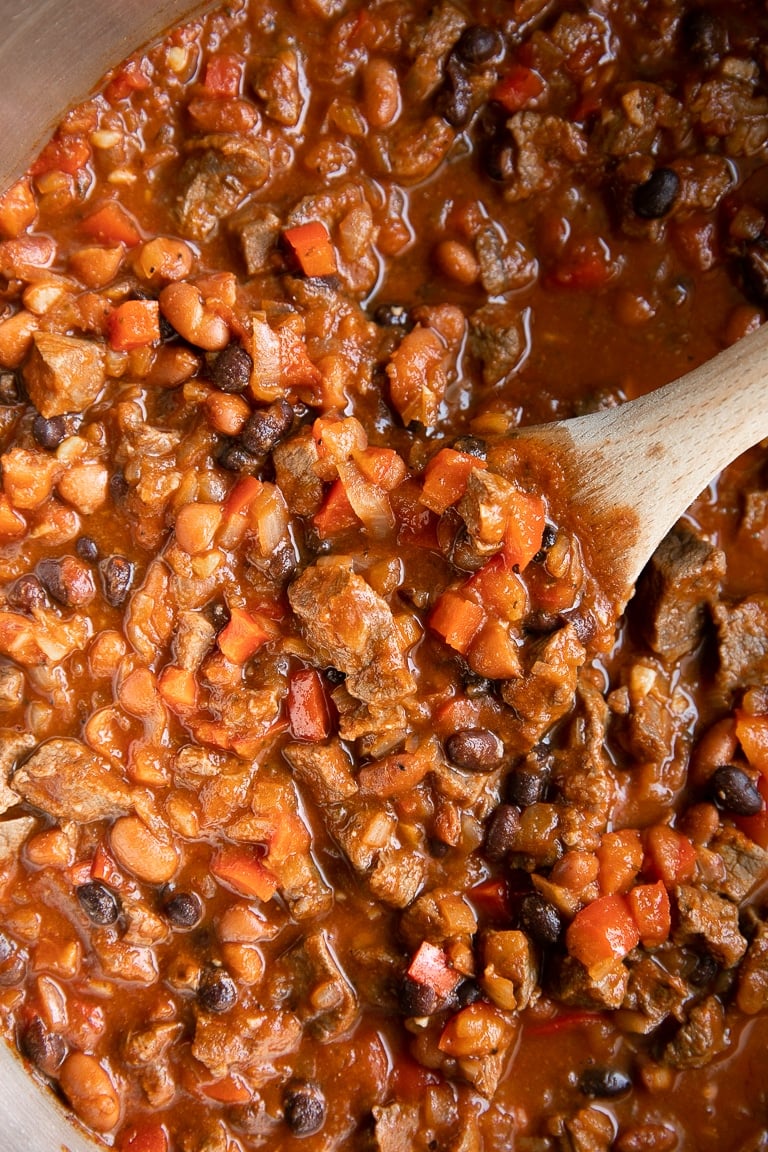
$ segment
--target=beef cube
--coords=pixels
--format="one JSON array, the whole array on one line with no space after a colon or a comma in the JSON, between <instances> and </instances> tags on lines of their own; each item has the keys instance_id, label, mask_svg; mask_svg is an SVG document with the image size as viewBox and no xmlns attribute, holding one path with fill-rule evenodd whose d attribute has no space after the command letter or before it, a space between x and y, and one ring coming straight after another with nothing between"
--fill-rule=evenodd
<instances>
[{"instance_id":1,"label":"beef cube","mask_svg":"<svg viewBox=\"0 0 768 1152\"><path fill-rule=\"evenodd\" d=\"M239 238L248 274L254 276L265 271L270 254L274 251L278 240L281 223L279 218L266 208L256 214L245 218L231 221L232 228Z\"/></svg>"},{"instance_id":2,"label":"beef cube","mask_svg":"<svg viewBox=\"0 0 768 1152\"><path fill-rule=\"evenodd\" d=\"M739 968L736 993L736 1002L739 1010L749 1015L755 1015L768 1007L768 925L762 923L758 927Z\"/></svg>"},{"instance_id":3,"label":"beef cube","mask_svg":"<svg viewBox=\"0 0 768 1152\"><path fill-rule=\"evenodd\" d=\"M417 1104L407 1104L394 1103L384 1106L375 1106L372 1110L375 1123L373 1139L376 1152L412 1152L414 1141L420 1127L420 1111Z\"/></svg>"},{"instance_id":4,"label":"beef cube","mask_svg":"<svg viewBox=\"0 0 768 1152\"><path fill-rule=\"evenodd\" d=\"M675 942L682 944L700 944L703 939L710 953L726 968L735 967L747 949L747 942L740 932L738 907L734 903L715 894L689 885L680 885L675 890L679 922L675 934Z\"/></svg>"},{"instance_id":5,"label":"beef cube","mask_svg":"<svg viewBox=\"0 0 768 1152\"><path fill-rule=\"evenodd\" d=\"M22 755L35 746L35 739L31 734L18 732L12 729L2 729L0 733L0 815L19 803L19 797L16 791L9 785L16 764Z\"/></svg>"},{"instance_id":6,"label":"beef cube","mask_svg":"<svg viewBox=\"0 0 768 1152\"><path fill-rule=\"evenodd\" d=\"M717 997L711 996L692 1008L687 1021L681 1026L676 1035L667 1045L664 1051L664 1060L673 1067L680 1069L702 1068L728 1046L724 1009Z\"/></svg>"},{"instance_id":7,"label":"beef cube","mask_svg":"<svg viewBox=\"0 0 768 1152\"><path fill-rule=\"evenodd\" d=\"M100 819L113 818L126 812L131 808L130 790L108 761L77 740L70 738L55 738L45 742L12 776L11 787L19 796L57 820L74 820L82 823Z\"/></svg>"},{"instance_id":8,"label":"beef cube","mask_svg":"<svg viewBox=\"0 0 768 1152\"><path fill-rule=\"evenodd\" d=\"M307 788L315 801L322 806L339 803L354 795L358 789L353 775L351 761L338 740L325 744L318 744L295 742L287 744L282 751L292 768L295 777L303 787Z\"/></svg>"},{"instance_id":9,"label":"beef cube","mask_svg":"<svg viewBox=\"0 0 768 1152\"><path fill-rule=\"evenodd\" d=\"M682 1021L686 1001L690 998L692 991L680 977L669 972L652 957L642 956L638 959L629 961L630 977L621 1011L621 1026L628 1031L643 1034L651 1032L670 1016Z\"/></svg>"},{"instance_id":10,"label":"beef cube","mask_svg":"<svg viewBox=\"0 0 768 1152\"><path fill-rule=\"evenodd\" d=\"M594 976L577 960L571 957L566 957L555 964L550 975L552 993L565 1004L590 1009L618 1009L623 1004L627 990L629 978L629 970L620 960L601 970L598 976Z\"/></svg>"},{"instance_id":11,"label":"beef cube","mask_svg":"<svg viewBox=\"0 0 768 1152\"><path fill-rule=\"evenodd\" d=\"M45 419L73 412L83 412L96 400L105 384L106 376L103 352L99 345L90 340L46 332L36 332L33 337L33 345L23 369L24 378L30 400Z\"/></svg>"},{"instance_id":12,"label":"beef cube","mask_svg":"<svg viewBox=\"0 0 768 1152\"><path fill-rule=\"evenodd\" d=\"M389 605L351 568L351 562L335 558L325 563L321 561L309 568L290 586L288 594L291 605L301 622L305 638L321 662L346 673L346 689L358 699L380 703L397 700L413 692L414 682L398 643L398 635Z\"/></svg>"},{"instance_id":13,"label":"beef cube","mask_svg":"<svg viewBox=\"0 0 768 1152\"><path fill-rule=\"evenodd\" d=\"M762 882L768 875L768 852L755 843L740 831L724 825L710 844L710 848L721 856L725 865L725 879L718 887L718 892L737 903L741 902L757 884Z\"/></svg>"},{"instance_id":14,"label":"beef cube","mask_svg":"<svg viewBox=\"0 0 768 1152\"><path fill-rule=\"evenodd\" d=\"M721 551L683 527L677 527L658 546L638 584L634 610L637 614L643 636L653 651L672 662L697 647L706 620L707 606L715 602L725 570L725 556Z\"/></svg>"},{"instance_id":15,"label":"beef cube","mask_svg":"<svg viewBox=\"0 0 768 1152\"><path fill-rule=\"evenodd\" d=\"M723 690L730 692L742 687L762 685L768 677L768 596L753 596L733 605L721 603L714 608L714 616L718 631L718 638L720 665L718 673L718 683Z\"/></svg>"}]
</instances>

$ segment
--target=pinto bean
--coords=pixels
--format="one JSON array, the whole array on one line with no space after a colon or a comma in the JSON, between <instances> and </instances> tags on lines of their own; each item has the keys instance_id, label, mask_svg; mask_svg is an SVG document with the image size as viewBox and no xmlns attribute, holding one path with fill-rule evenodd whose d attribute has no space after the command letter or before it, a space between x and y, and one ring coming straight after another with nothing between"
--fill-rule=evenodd
<instances>
[{"instance_id":1,"label":"pinto bean","mask_svg":"<svg viewBox=\"0 0 768 1152\"><path fill-rule=\"evenodd\" d=\"M145 280L180 281L190 274L194 261L194 255L190 247L183 240L162 236L153 238L145 243L137 250L134 260L135 272Z\"/></svg>"},{"instance_id":2,"label":"pinto bean","mask_svg":"<svg viewBox=\"0 0 768 1152\"><path fill-rule=\"evenodd\" d=\"M84 1124L99 1133L106 1133L114 1129L120 1118L120 1101L111 1077L94 1056L80 1052L73 1052L65 1059L60 1072L59 1080L62 1091L67 1098L74 1112Z\"/></svg>"},{"instance_id":3,"label":"pinto bean","mask_svg":"<svg viewBox=\"0 0 768 1152\"><path fill-rule=\"evenodd\" d=\"M159 298L160 308L163 315L184 340L206 351L219 351L229 343L230 333L226 321L211 308L206 305L200 292L193 284L183 280L167 285L161 292Z\"/></svg>"},{"instance_id":4,"label":"pinto bean","mask_svg":"<svg viewBox=\"0 0 768 1152\"><path fill-rule=\"evenodd\" d=\"M160 840L138 816L126 816L118 819L111 829L110 838L111 848L118 863L139 879L152 884L159 884L169 882L175 873L179 863L177 850L171 842Z\"/></svg>"},{"instance_id":5,"label":"pinto bean","mask_svg":"<svg viewBox=\"0 0 768 1152\"><path fill-rule=\"evenodd\" d=\"M395 66L388 61L376 58L369 61L363 76L363 101L366 118L372 128L383 128L394 122L400 112L401 96L398 75Z\"/></svg>"}]
</instances>

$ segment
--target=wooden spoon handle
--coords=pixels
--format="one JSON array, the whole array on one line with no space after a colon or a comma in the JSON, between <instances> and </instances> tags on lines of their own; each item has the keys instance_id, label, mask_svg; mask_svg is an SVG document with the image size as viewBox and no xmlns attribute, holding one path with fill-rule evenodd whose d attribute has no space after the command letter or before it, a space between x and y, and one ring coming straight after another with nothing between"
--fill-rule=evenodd
<instances>
[{"instance_id":1,"label":"wooden spoon handle","mask_svg":"<svg viewBox=\"0 0 768 1152\"><path fill-rule=\"evenodd\" d=\"M668 531L713 478L736 457L768 435L768 323L700 367L663 388L628 403L579 418L518 430L498 453L495 467L515 477L526 441L545 449L543 459L556 462L557 490L588 555L589 563L603 590L617 609L623 610L642 568Z\"/></svg>"},{"instance_id":2,"label":"wooden spoon handle","mask_svg":"<svg viewBox=\"0 0 768 1152\"><path fill-rule=\"evenodd\" d=\"M613 508L628 506L638 514L637 537L625 554L626 578L632 585L654 549L690 504L729 462L768 435L768 324L693 371L661 389L620 407L568 422L568 429L583 465L593 460L581 489L580 501L587 500L606 512ZM595 452L601 456L600 468L595 467Z\"/></svg>"}]
</instances>

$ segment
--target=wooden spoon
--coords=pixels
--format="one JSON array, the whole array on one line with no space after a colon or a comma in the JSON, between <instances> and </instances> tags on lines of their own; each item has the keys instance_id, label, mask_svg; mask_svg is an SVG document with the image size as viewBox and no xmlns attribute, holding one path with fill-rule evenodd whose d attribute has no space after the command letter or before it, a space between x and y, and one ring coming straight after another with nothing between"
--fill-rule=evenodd
<instances>
[{"instance_id":1,"label":"wooden spoon","mask_svg":"<svg viewBox=\"0 0 768 1152\"><path fill-rule=\"evenodd\" d=\"M701 366L659 390L619 406L581 417L518 430L511 435L507 444L493 453L492 464L511 478L526 472L557 492L584 547L591 570L617 610L622 611L646 562L668 531L713 478L736 457L768 435L768 323Z\"/></svg>"}]
</instances>

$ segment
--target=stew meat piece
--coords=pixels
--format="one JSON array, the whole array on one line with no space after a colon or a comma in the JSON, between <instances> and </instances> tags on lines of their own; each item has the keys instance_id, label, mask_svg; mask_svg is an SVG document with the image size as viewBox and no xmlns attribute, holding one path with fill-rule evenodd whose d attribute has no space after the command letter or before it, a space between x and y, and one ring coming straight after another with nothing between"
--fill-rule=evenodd
<instances>
[{"instance_id":1,"label":"stew meat piece","mask_svg":"<svg viewBox=\"0 0 768 1152\"><path fill-rule=\"evenodd\" d=\"M67 113L37 161L0 199L0 1012L5 1039L99 1141L122 1152L684 1152L752 1152L768 1143L763 1067L768 1035L768 485L764 446L728 469L658 548L622 621L593 577L593 541L579 532L556 456L504 442L510 429L619 404L672 379L762 323L768 303L768 14L758 0L575 5L558 0L239 1L182 28L114 70L93 97Z\"/></svg>"}]
</instances>

